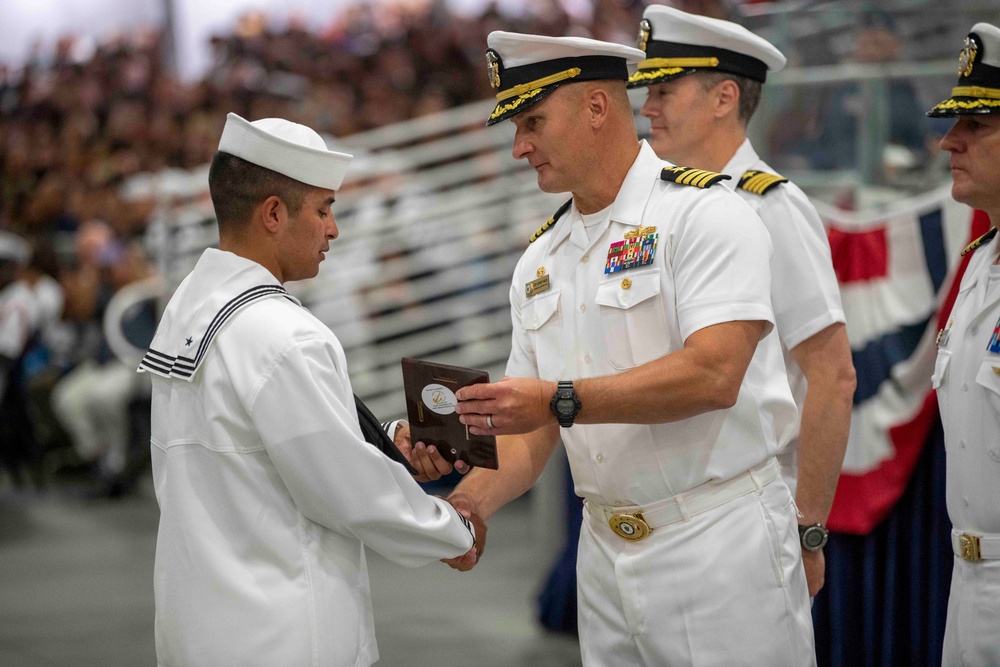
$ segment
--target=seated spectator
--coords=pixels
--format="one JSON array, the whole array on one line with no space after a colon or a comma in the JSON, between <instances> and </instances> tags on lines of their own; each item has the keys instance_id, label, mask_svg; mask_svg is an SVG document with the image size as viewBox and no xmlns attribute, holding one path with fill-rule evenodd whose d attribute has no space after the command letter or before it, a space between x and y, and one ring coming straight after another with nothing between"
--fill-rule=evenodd
<instances>
[{"instance_id":1,"label":"seated spectator","mask_svg":"<svg viewBox=\"0 0 1000 667\"><path fill-rule=\"evenodd\" d=\"M21 279L21 273L29 258L30 246L26 241L10 233L0 232L0 463L19 485L28 481L24 470L36 451L22 378L22 366L23 356L36 329L39 318L36 300L31 288Z\"/></svg>"},{"instance_id":2,"label":"seated spectator","mask_svg":"<svg viewBox=\"0 0 1000 667\"><path fill-rule=\"evenodd\" d=\"M52 410L70 436L76 453L82 461L93 463L94 480L102 492L115 496L127 490L125 475L130 453L129 404L142 387L134 369L116 358L108 346L103 331L104 310L113 294L124 285L149 276L149 268L137 246L119 241L104 222L90 221L81 226L77 246L78 265L65 279L67 293L66 316L77 325L77 363L54 387L51 400Z\"/></svg>"}]
</instances>

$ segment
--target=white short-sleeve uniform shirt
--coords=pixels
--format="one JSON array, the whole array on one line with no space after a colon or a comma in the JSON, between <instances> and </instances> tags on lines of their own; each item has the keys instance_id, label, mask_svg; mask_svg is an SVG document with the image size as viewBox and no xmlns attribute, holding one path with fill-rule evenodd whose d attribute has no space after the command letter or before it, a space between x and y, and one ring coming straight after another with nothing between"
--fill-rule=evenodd
<instances>
[{"instance_id":1,"label":"white short-sleeve uniform shirt","mask_svg":"<svg viewBox=\"0 0 1000 667\"><path fill-rule=\"evenodd\" d=\"M659 176L664 164L644 141L602 227L586 229L575 206L526 250L515 271L511 289L513 340L507 375L555 380L613 375L680 350L688 336L705 327L731 321L762 320L773 324L769 268L771 243L760 219L740 198L717 186L706 189L663 181ZM578 495L608 505L653 503L709 481L730 478L773 457L789 436L796 417L776 335L770 334L761 339L733 407L666 424L580 424L561 430ZM638 227L655 227L658 238L651 264L605 274L610 246ZM550 288L530 297L525 286L543 273L549 276Z\"/></svg>"},{"instance_id":2,"label":"white short-sleeve uniform shirt","mask_svg":"<svg viewBox=\"0 0 1000 667\"><path fill-rule=\"evenodd\" d=\"M975 252L963 277L957 297L944 331L940 335L932 386L936 389L944 429L946 450L946 497L948 512L955 531L984 536L993 541L1000 541L1000 266L994 263L1000 241L996 238ZM991 665L1000 664L1000 559L992 558L970 563L955 556L945 635L943 665Z\"/></svg>"},{"instance_id":3,"label":"white short-sleeve uniform shirt","mask_svg":"<svg viewBox=\"0 0 1000 667\"><path fill-rule=\"evenodd\" d=\"M799 344L833 324L845 322L839 289L832 263L831 252L824 225L814 207L799 187L790 182L785 182L760 195L736 187L747 170L775 173L757 154L747 138L722 172L732 178L722 184L735 191L758 213L769 233L774 250L771 262L771 296L776 328L780 341L789 383L800 417L807 388L806 378L789 352ZM794 494L797 481L796 458L799 424L797 419L790 441L779 456L785 480Z\"/></svg>"}]
</instances>

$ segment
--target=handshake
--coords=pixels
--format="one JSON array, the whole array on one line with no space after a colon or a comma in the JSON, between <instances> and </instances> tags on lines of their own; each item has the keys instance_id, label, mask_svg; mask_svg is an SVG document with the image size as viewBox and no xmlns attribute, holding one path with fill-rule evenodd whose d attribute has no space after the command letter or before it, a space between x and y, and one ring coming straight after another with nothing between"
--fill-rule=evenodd
<instances>
[{"instance_id":1,"label":"handshake","mask_svg":"<svg viewBox=\"0 0 1000 667\"><path fill-rule=\"evenodd\" d=\"M464 572L471 570L479 562L485 550L487 527L485 521L475 509L473 501L466 494L456 493L446 499L461 515L471 522L475 533L475 539L473 547L463 555L450 559L441 559L443 563L454 569Z\"/></svg>"},{"instance_id":2,"label":"handshake","mask_svg":"<svg viewBox=\"0 0 1000 667\"><path fill-rule=\"evenodd\" d=\"M413 477L416 482L434 481L455 470L464 475L471 469L463 460L457 460L453 467L440 453L434 445L426 446L421 442L412 445L409 426L404 422L398 422L393 437L393 443L410 464L416 472ZM487 526L479 514L474 502L467 494L456 493L446 499L466 520L472 524L475 535L475 541L473 547L463 555L450 559L441 560L454 569L464 572L472 569L483 555L486 542Z\"/></svg>"}]
</instances>

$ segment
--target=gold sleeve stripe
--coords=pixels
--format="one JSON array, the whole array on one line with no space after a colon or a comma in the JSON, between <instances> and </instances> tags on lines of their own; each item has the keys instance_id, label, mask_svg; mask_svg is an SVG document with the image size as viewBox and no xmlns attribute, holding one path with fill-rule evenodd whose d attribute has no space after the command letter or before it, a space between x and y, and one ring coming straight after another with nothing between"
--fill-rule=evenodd
<instances>
[{"instance_id":1,"label":"gold sleeve stripe","mask_svg":"<svg viewBox=\"0 0 1000 667\"><path fill-rule=\"evenodd\" d=\"M682 185L689 185L702 188L706 188L730 177L712 171L676 166L665 168L661 171L661 178L662 180L675 182Z\"/></svg>"},{"instance_id":2,"label":"gold sleeve stripe","mask_svg":"<svg viewBox=\"0 0 1000 667\"><path fill-rule=\"evenodd\" d=\"M497 94L496 98L498 102L529 92L578 76L581 72L580 68L575 67L542 78L512 87Z\"/></svg>"},{"instance_id":3,"label":"gold sleeve stripe","mask_svg":"<svg viewBox=\"0 0 1000 667\"><path fill-rule=\"evenodd\" d=\"M705 175L705 171L693 169L683 174L678 180L679 183L686 185L697 185L696 180L697 179Z\"/></svg>"},{"instance_id":4,"label":"gold sleeve stripe","mask_svg":"<svg viewBox=\"0 0 1000 667\"><path fill-rule=\"evenodd\" d=\"M788 179L778 175L757 171L751 170L744 173L740 180L739 188L757 195L764 195L771 189L782 183L788 182Z\"/></svg>"},{"instance_id":5,"label":"gold sleeve stripe","mask_svg":"<svg viewBox=\"0 0 1000 667\"><path fill-rule=\"evenodd\" d=\"M693 184L699 187L705 187L709 184L707 183L716 175L712 172L705 171L701 176L699 176Z\"/></svg>"}]
</instances>

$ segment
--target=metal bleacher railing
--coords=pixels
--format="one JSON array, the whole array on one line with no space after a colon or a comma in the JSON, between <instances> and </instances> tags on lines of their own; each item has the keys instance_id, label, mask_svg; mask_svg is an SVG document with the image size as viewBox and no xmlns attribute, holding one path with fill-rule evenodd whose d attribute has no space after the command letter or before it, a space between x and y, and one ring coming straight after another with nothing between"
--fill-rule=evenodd
<instances>
[{"instance_id":1,"label":"metal bleacher railing","mask_svg":"<svg viewBox=\"0 0 1000 667\"><path fill-rule=\"evenodd\" d=\"M289 289L338 335L345 348L354 389L379 416L404 413L399 362L404 355L487 369L495 379L502 376L510 346L509 291L512 272L531 235L567 197L539 192L532 168L511 156L513 126L483 127L493 102L482 101L437 114L328 142L356 156L334 208L340 233L316 279L289 285ZM162 204L148 231L147 245L160 269L160 291L165 297L193 265L203 248L218 242L204 169L161 177L154 187ZM832 66L785 71L769 81L769 89L853 80L883 83L890 77L905 76L914 79L952 73L954 63L932 62L918 65ZM846 177L849 188L869 184L863 164ZM802 175L803 185L829 186L829 176ZM643 92L632 93L635 107L642 105ZM649 125L637 116L640 133ZM861 141L878 141L877 133Z\"/></svg>"},{"instance_id":2,"label":"metal bleacher railing","mask_svg":"<svg viewBox=\"0 0 1000 667\"><path fill-rule=\"evenodd\" d=\"M493 377L501 377L510 345L508 290L513 269L531 234L564 199L538 191L533 170L510 155L511 129L483 128L491 105L479 103L331 142L332 146L355 154L355 160L334 207L340 233L315 279L289 285L289 289L338 335L346 351L354 390L380 415L396 415L404 412L399 361L405 355L488 369ZM147 245L158 266L164 299L190 269L203 249L218 242L203 169L185 176L175 174L154 185L162 204L147 234ZM133 295L149 294L151 285L133 287Z\"/></svg>"}]
</instances>

